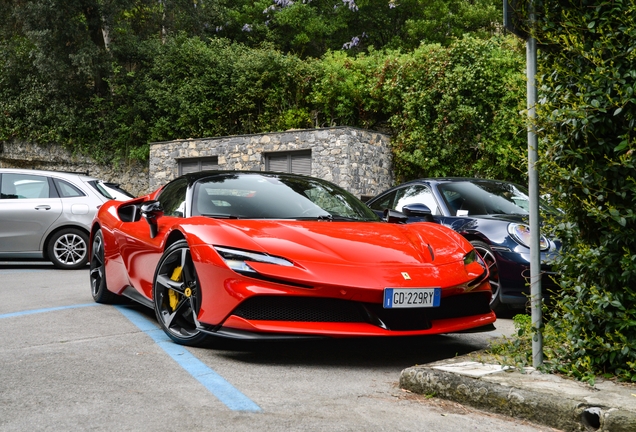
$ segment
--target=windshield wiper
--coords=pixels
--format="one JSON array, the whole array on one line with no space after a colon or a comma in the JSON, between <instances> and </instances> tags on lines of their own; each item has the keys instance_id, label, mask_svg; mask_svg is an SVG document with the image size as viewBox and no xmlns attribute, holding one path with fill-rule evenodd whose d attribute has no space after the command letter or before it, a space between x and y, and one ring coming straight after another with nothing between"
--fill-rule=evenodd
<instances>
[{"instance_id":1,"label":"windshield wiper","mask_svg":"<svg viewBox=\"0 0 636 432\"><path fill-rule=\"evenodd\" d=\"M308 216L302 216L289 218L296 220L308 220L327 221L331 222L332 221L362 221L360 219L349 217L338 215L324 214L326 215Z\"/></svg>"},{"instance_id":2,"label":"windshield wiper","mask_svg":"<svg viewBox=\"0 0 636 432\"><path fill-rule=\"evenodd\" d=\"M351 221L356 222L365 221L368 219L363 219L335 214L329 214L327 215L322 215L318 216L319 221L320 220L335 221Z\"/></svg>"},{"instance_id":3,"label":"windshield wiper","mask_svg":"<svg viewBox=\"0 0 636 432\"><path fill-rule=\"evenodd\" d=\"M201 216L209 217L213 218L226 219L239 219L241 218L237 215L219 214L206 213L202 213Z\"/></svg>"}]
</instances>

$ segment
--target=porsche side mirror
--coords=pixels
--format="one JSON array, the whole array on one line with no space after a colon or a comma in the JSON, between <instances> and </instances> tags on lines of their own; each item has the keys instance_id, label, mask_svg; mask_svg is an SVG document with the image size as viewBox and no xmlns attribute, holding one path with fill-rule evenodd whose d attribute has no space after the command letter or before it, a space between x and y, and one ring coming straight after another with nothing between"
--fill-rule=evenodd
<instances>
[{"instance_id":1,"label":"porsche side mirror","mask_svg":"<svg viewBox=\"0 0 636 432\"><path fill-rule=\"evenodd\" d=\"M424 204L418 203L406 204L408 205L403 206L402 211L407 217L419 217L427 220L428 221L433 221L432 213L429 207Z\"/></svg>"},{"instance_id":2,"label":"porsche side mirror","mask_svg":"<svg viewBox=\"0 0 636 432\"><path fill-rule=\"evenodd\" d=\"M160 202L155 200L151 200L146 202L142 204L141 209L141 214L149 225L150 229L150 237L153 238L157 236L158 230L157 219L162 216L163 216L164 212Z\"/></svg>"},{"instance_id":3,"label":"porsche side mirror","mask_svg":"<svg viewBox=\"0 0 636 432\"><path fill-rule=\"evenodd\" d=\"M383 214L384 218L385 221L391 223L405 223L408 219L408 217L403 213L395 210L389 209L385 209Z\"/></svg>"}]
</instances>

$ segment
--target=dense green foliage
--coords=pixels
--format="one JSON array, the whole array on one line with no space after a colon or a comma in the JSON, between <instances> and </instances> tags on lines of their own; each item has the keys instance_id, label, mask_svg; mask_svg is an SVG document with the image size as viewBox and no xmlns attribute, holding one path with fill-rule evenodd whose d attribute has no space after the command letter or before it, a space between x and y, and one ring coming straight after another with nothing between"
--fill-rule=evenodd
<instances>
[{"instance_id":1,"label":"dense green foliage","mask_svg":"<svg viewBox=\"0 0 636 432\"><path fill-rule=\"evenodd\" d=\"M311 0L300 1L280 0L233 0L233 5L222 28L218 29L217 35L255 46L264 40L272 43L284 52L292 52L302 57L310 56L320 57L329 50L335 51L344 48L354 52L364 51L370 48L414 49L422 42L447 44L466 33L487 37L494 31L501 18L501 2L496 0Z\"/></svg>"},{"instance_id":2,"label":"dense green foliage","mask_svg":"<svg viewBox=\"0 0 636 432\"><path fill-rule=\"evenodd\" d=\"M326 115L326 124L349 124L374 128L388 126L393 133L394 167L399 178L408 179L420 176L438 176L459 175L504 178L521 181L525 173L523 159L526 145L522 119L518 113L522 108L525 83L523 73L523 59L514 40L494 38L487 41L466 37L446 47L434 44L424 45L407 53L393 51L373 52L353 59L339 53L326 56L320 64L323 69L319 76L319 80L313 87L312 98L319 112Z\"/></svg>"},{"instance_id":3,"label":"dense green foliage","mask_svg":"<svg viewBox=\"0 0 636 432\"><path fill-rule=\"evenodd\" d=\"M547 147L541 163L545 181L556 190L555 203L566 212L556 226L557 233L564 242L564 250L556 268L559 272L562 291L558 302L549 312L544 330L546 368L590 381L599 375L614 376L624 380L636 381L636 180L634 129L636 110L635 82L636 72L636 4L633 0L596 1L562 0L557 2L545 2L545 8L539 11L536 35L542 46L539 62L539 81L538 130ZM520 338L496 352L505 352L514 363L530 363L530 342L534 332L529 323L519 320Z\"/></svg>"},{"instance_id":4,"label":"dense green foliage","mask_svg":"<svg viewBox=\"0 0 636 432\"><path fill-rule=\"evenodd\" d=\"M522 55L510 38L488 36L499 12L491 1L390 0L315 0L304 2L273 0L232 2L221 0L194 3L182 0L153 2L83 0L32 2L0 0L2 6L0 96L0 138L61 143L102 160L146 157L149 142L182 138L263 132L298 128L344 125L390 130L396 136L396 168L401 178L418 175L480 175L519 180L525 175L517 155L524 145L518 101L522 99ZM453 39L468 30L487 39L472 37ZM360 36L357 44L350 43L352 36Z\"/></svg>"}]
</instances>

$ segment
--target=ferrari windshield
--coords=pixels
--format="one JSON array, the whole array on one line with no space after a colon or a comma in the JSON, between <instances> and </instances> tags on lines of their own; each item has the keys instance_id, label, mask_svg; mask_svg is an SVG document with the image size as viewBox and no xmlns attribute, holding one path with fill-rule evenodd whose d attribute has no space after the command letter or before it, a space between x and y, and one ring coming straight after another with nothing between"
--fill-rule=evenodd
<instances>
[{"instance_id":1,"label":"ferrari windshield","mask_svg":"<svg viewBox=\"0 0 636 432\"><path fill-rule=\"evenodd\" d=\"M194 189L192 214L223 218L258 219L293 219L363 221L379 221L378 217L365 205L351 194L331 183L318 179L290 174L254 173L225 173L200 179L195 185Z\"/></svg>"},{"instance_id":2,"label":"ferrari windshield","mask_svg":"<svg viewBox=\"0 0 636 432\"><path fill-rule=\"evenodd\" d=\"M459 181L447 182L439 184L438 189L452 214L457 216L478 215L509 214L529 214L529 197L525 188L512 183L482 180L473 180L471 181ZM548 210L546 206L542 205L543 210Z\"/></svg>"}]
</instances>

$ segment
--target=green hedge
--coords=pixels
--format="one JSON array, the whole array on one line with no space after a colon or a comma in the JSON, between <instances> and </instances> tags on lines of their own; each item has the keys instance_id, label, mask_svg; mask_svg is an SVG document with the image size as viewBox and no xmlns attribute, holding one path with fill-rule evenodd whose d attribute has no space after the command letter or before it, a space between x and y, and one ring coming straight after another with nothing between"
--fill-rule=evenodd
<instances>
[{"instance_id":1,"label":"green hedge","mask_svg":"<svg viewBox=\"0 0 636 432\"><path fill-rule=\"evenodd\" d=\"M543 140L548 144L543 163L547 179L558 192L558 205L567 212L558 228L566 248L559 265L563 295L551 323L563 333L564 359L554 365L562 371L585 379L604 373L636 382L636 178L634 128L636 109L636 20L636 2L618 0L610 2L562 0L558 2L548 2L542 11L538 38L543 45L539 61L540 72L538 118Z\"/></svg>"},{"instance_id":2,"label":"green hedge","mask_svg":"<svg viewBox=\"0 0 636 432\"><path fill-rule=\"evenodd\" d=\"M521 45L512 38L497 37L486 41L469 37L457 40L449 46L423 45L411 52L373 51L350 58L344 51L330 52L320 60L305 59L282 53L271 47L251 48L222 39L207 40L181 35L164 40L149 40L139 43L133 63L113 64L108 81L110 93L99 97L80 91L73 98L54 92L38 70L15 70L0 74L0 109L6 114L0 120L0 139L16 138L40 142L57 142L101 160L145 159L149 142L187 138L232 135L340 125L377 129L393 133L395 168L400 180L420 176L480 176L522 181L526 175L524 166L525 134L521 110L525 91ZM20 76L20 86L11 85ZM29 53L28 48L12 54ZM24 65L24 59L12 63Z\"/></svg>"},{"instance_id":3,"label":"green hedge","mask_svg":"<svg viewBox=\"0 0 636 432\"><path fill-rule=\"evenodd\" d=\"M522 181L526 178L525 155L527 144L523 117L518 114L523 107L525 91L524 62L518 42L510 38L495 38L485 41L465 36L448 47L437 45L424 45L407 54L397 51L373 52L352 59L341 53L333 53L325 57L319 65L322 69L319 79L312 89L312 100L323 119L323 124L345 124L374 128L387 127L393 134L394 167L399 181L422 176L479 176Z\"/></svg>"}]
</instances>

